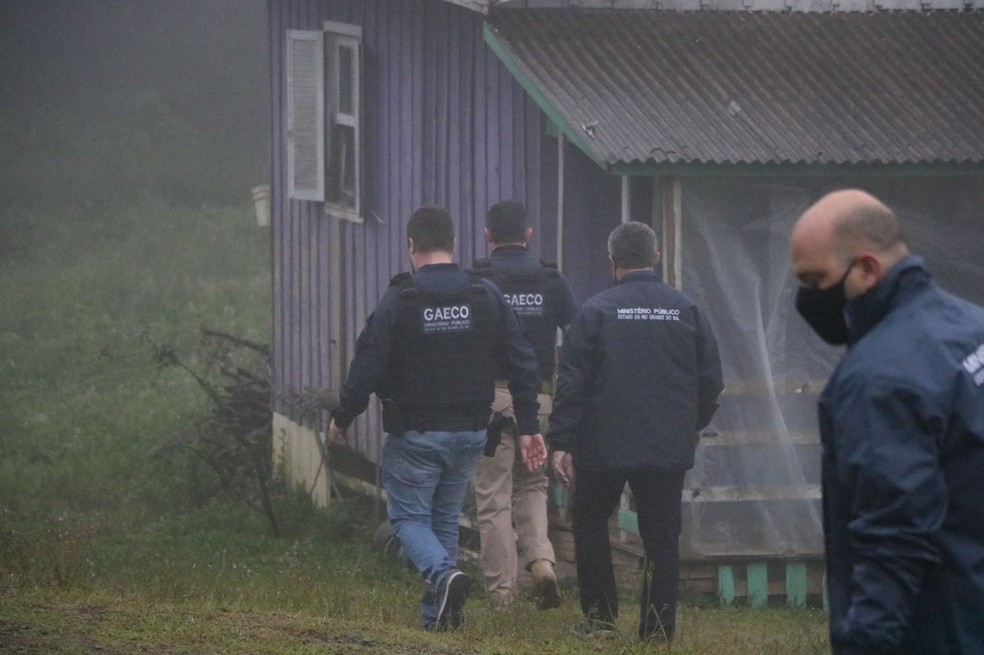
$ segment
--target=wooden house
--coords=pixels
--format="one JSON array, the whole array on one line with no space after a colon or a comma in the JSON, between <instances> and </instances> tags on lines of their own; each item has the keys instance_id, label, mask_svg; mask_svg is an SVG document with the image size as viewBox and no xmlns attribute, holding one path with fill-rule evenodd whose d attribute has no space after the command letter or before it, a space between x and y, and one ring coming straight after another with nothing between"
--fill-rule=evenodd
<instances>
[{"instance_id":1,"label":"wooden house","mask_svg":"<svg viewBox=\"0 0 984 655\"><path fill-rule=\"evenodd\" d=\"M685 493L683 557L690 562L753 562L743 573L718 565L714 585L721 596L770 594L768 563L795 563L787 577L803 580L802 563L820 557L819 450L814 404L840 351L820 344L795 314L786 243L792 220L824 191L847 186L865 187L899 210L913 246L947 289L984 304L984 0L269 0L272 103L275 447L292 478L326 503L333 483L374 491L383 433L375 400L350 432L354 455L323 458L324 411L297 398L322 398L340 385L359 330L394 273L409 269L403 225L414 208L425 203L447 206L456 222L462 264L487 255L482 230L485 212L493 202L512 198L527 205L536 231L532 246L539 256L558 261L582 300L610 283L604 239L621 220L648 221L662 236L664 279L698 298L707 308L721 347L727 383L720 410L704 436ZM634 514L628 497L617 527L631 544Z\"/></svg>"}]
</instances>

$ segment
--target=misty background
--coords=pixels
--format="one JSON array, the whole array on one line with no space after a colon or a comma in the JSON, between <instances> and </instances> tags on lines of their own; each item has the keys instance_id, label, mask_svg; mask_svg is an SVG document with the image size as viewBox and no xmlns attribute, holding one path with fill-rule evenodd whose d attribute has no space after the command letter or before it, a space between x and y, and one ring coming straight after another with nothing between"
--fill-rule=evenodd
<instances>
[{"instance_id":1,"label":"misty background","mask_svg":"<svg viewBox=\"0 0 984 655\"><path fill-rule=\"evenodd\" d=\"M0 0L0 229L5 222L3 205L54 201L94 205L151 196L176 204L207 205L249 202L251 186L269 182L269 126L266 0Z\"/></svg>"}]
</instances>

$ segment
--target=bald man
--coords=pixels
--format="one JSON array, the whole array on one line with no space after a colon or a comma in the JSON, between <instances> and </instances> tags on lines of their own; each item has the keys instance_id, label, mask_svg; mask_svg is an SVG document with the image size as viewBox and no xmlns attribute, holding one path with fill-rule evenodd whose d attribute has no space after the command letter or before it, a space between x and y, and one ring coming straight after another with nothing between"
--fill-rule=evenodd
<instances>
[{"instance_id":1,"label":"bald man","mask_svg":"<svg viewBox=\"0 0 984 655\"><path fill-rule=\"evenodd\" d=\"M842 190L824 196L801 216L793 228L790 242L793 271L801 285L796 300L797 310L823 340L833 344L847 344L847 351L828 382L819 402L825 540L832 651L836 655L984 654L984 310L937 288L921 259L910 254L896 215L879 200L859 190Z\"/></svg>"}]
</instances>

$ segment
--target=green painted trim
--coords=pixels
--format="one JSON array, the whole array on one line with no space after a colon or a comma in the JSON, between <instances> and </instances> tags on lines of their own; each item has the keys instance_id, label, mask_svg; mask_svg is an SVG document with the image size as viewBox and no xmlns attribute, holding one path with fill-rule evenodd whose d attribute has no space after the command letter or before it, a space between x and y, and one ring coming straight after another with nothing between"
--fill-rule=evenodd
<instances>
[{"instance_id":1,"label":"green painted trim","mask_svg":"<svg viewBox=\"0 0 984 655\"><path fill-rule=\"evenodd\" d=\"M768 584L767 563L749 563L746 568L747 578L747 597L750 607L758 609L766 607L768 600Z\"/></svg>"},{"instance_id":2,"label":"green painted trim","mask_svg":"<svg viewBox=\"0 0 984 655\"><path fill-rule=\"evenodd\" d=\"M728 565L722 565L718 567L718 597L721 605L727 607L733 605L735 598L735 588L734 575L732 567Z\"/></svg>"},{"instance_id":3,"label":"green painted trim","mask_svg":"<svg viewBox=\"0 0 984 655\"><path fill-rule=\"evenodd\" d=\"M490 24L486 22L483 28L483 37L485 41L511 74L570 142L575 145L600 167L607 170L608 165L593 154L587 142L583 140L581 133L572 126L568 124L554 105L550 103L538 86L521 68L515 58L505 45L494 32Z\"/></svg>"},{"instance_id":4,"label":"green painted trim","mask_svg":"<svg viewBox=\"0 0 984 655\"><path fill-rule=\"evenodd\" d=\"M620 509L618 513L618 528L634 534L639 534L638 521L637 513L630 510L624 509Z\"/></svg>"},{"instance_id":5,"label":"green painted trim","mask_svg":"<svg viewBox=\"0 0 984 655\"><path fill-rule=\"evenodd\" d=\"M561 508L566 507L566 490L561 484L554 483L552 486L552 495L556 507Z\"/></svg>"},{"instance_id":6,"label":"green painted trim","mask_svg":"<svg viewBox=\"0 0 984 655\"><path fill-rule=\"evenodd\" d=\"M806 607L807 599L807 571L805 563L799 562L790 562L786 564L785 582L786 590L786 601L788 606L799 609Z\"/></svg>"}]
</instances>

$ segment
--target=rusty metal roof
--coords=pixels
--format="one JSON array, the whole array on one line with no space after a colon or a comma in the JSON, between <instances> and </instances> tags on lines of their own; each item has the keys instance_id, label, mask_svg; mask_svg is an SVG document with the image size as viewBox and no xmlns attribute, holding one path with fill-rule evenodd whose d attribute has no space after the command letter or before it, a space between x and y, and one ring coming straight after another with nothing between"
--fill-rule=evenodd
<instances>
[{"instance_id":1,"label":"rusty metal roof","mask_svg":"<svg viewBox=\"0 0 984 655\"><path fill-rule=\"evenodd\" d=\"M593 160L613 171L697 164L756 165L942 165L978 167L984 163L984 12L780 13L748 12L675 12L655 10L511 9L493 12L486 27L486 40L542 108Z\"/></svg>"}]
</instances>

